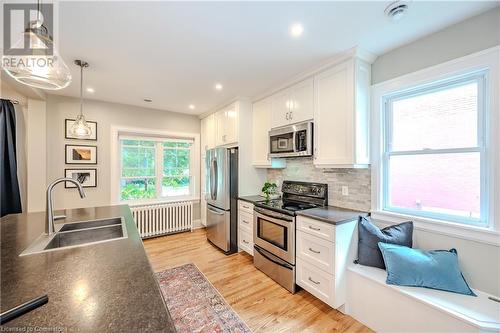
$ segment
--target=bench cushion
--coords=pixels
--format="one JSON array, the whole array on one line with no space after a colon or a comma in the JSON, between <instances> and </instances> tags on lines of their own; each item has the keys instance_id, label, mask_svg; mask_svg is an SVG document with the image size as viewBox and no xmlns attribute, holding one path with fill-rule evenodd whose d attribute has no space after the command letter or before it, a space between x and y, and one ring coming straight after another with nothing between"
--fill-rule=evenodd
<instances>
[{"instance_id":1,"label":"bench cushion","mask_svg":"<svg viewBox=\"0 0 500 333\"><path fill-rule=\"evenodd\" d=\"M381 269L359 265L351 265L348 270L372 281L377 284L382 288L390 288L414 300L425 304L437 310L464 321L483 330L490 330L494 332L500 332L500 303L490 299L491 295L477 290L473 290L478 297L475 297L424 288L408 287L389 285L386 284L387 272ZM349 288L356 288L356 286L350 285Z\"/></svg>"}]
</instances>

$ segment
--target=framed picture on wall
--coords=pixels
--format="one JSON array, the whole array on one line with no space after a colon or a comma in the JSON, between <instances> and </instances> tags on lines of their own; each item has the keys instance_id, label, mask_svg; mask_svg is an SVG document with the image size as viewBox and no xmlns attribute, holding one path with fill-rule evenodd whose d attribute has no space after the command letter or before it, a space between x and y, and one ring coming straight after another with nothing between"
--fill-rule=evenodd
<instances>
[{"instance_id":1,"label":"framed picture on wall","mask_svg":"<svg viewBox=\"0 0 500 333\"><path fill-rule=\"evenodd\" d=\"M97 164L97 146L81 145L71 145L67 144L65 147L65 160L66 164Z\"/></svg>"},{"instance_id":2,"label":"framed picture on wall","mask_svg":"<svg viewBox=\"0 0 500 333\"><path fill-rule=\"evenodd\" d=\"M72 126L75 121L75 119L65 119L65 138L67 139L84 140L97 141L97 122L89 121L87 121L91 129L92 133L90 138L83 139L75 136L70 133L71 126Z\"/></svg>"},{"instance_id":3,"label":"framed picture on wall","mask_svg":"<svg viewBox=\"0 0 500 333\"><path fill-rule=\"evenodd\" d=\"M81 183L83 187L97 187L97 169L93 168L91 169L65 169L65 177L71 178L76 180ZM65 188L77 188L73 183L65 182Z\"/></svg>"}]
</instances>

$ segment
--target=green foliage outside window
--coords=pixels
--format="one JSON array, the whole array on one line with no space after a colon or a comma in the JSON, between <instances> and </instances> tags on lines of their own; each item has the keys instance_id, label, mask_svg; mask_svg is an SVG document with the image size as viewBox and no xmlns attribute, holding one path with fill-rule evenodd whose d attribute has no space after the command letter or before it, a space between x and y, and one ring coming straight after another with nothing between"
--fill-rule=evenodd
<instances>
[{"instance_id":1,"label":"green foliage outside window","mask_svg":"<svg viewBox=\"0 0 500 333\"><path fill-rule=\"evenodd\" d=\"M130 140L123 140L121 152L122 165L121 194L122 200L145 199L152 199L157 197L156 190L156 170L155 163L157 142L152 141ZM190 187L190 143L180 142L162 142L163 154L162 167L161 190L161 196L165 197L169 196L188 195Z\"/></svg>"}]
</instances>

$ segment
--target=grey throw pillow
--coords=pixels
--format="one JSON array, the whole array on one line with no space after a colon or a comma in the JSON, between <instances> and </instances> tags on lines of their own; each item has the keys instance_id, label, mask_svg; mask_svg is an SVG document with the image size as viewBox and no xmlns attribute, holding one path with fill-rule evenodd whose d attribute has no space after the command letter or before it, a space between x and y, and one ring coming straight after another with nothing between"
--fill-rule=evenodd
<instances>
[{"instance_id":1,"label":"grey throw pillow","mask_svg":"<svg viewBox=\"0 0 500 333\"><path fill-rule=\"evenodd\" d=\"M403 246L412 247L413 227L413 222L406 222L380 229L370 221L370 219L366 217L360 217L358 221L358 258L357 263L364 265L385 269L385 264L380 250L378 244L380 242L399 245Z\"/></svg>"}]
</instances>

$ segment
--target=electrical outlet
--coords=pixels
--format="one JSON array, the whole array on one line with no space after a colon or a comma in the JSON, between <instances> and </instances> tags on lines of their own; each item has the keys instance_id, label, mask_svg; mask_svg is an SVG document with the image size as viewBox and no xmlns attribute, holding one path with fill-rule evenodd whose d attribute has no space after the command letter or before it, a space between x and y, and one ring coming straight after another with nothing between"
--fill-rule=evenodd
<instances>
[{"instance_id":1,"label":"electrical outlet","mask_svg":"<svg viewBox=\"0 0 500 333\"><path fill-rule=\"evenodd\" d=\"M347 196L349 195L348 186L342 186L341 188L342 194L343 196Z\"/></svg>"}]
</instances>

